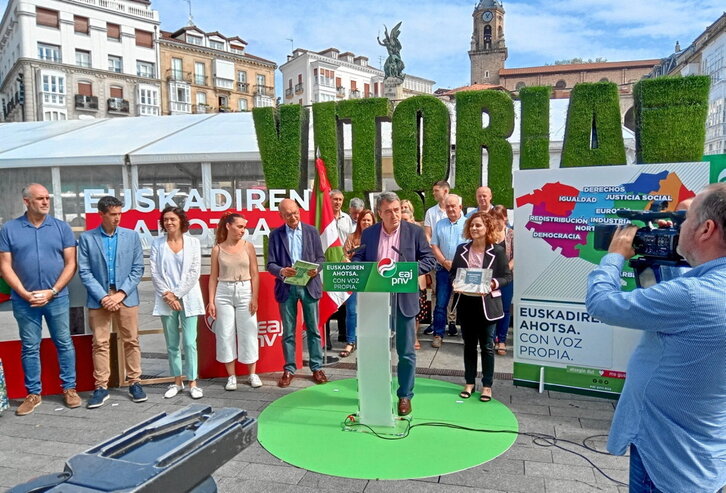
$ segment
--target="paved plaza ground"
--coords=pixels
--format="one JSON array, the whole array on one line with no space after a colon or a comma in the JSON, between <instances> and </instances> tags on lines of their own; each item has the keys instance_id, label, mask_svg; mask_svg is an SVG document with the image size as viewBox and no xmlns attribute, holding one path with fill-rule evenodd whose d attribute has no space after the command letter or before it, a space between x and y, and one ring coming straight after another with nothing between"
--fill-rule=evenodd
<instances>
[{"instance_id":1,"label":"paved plaza ground","mask_svg":"<svg viewBox=\"0 0 726 493\"><path fill-rule=\"evenodd\" d=\"M225 392L223 379L201 380L206 395L201 401L192 401L186 392L172 399L162 399L166 384L146 385L149 401L135 405L128 399L125 389L111 389L111 397L104 407L93 410L82 408L71 410L64 407L60 396L47 396L33 414L23 417L14 416L13 410L21 401L11 401L12 407L0 416L0 491L43 474L62 471L66 459L116 435L139 422L162 412L172 412L192 403L209 405L214 408L235 407L247 410L250 416L255 417L272 401L295 390L312 385L308 369L300 370L290 389L280 389L275 384L280 372L261 375L264 386L256 390L242 384L236 392ZM583 458L552 447L539 447L530 437L520 436L509 450L494 460L461 472L421 479L404 481L370 481L322 475L290 465L271 455L257 443L246 449L214 473L220 492L302 492L335 491L370 492L388 491L417 493L470 491L487 492L627 492L627 487L617 485L604 477ZM493 389L494 397L508 406L518 419L520 431L546 434L578 442L593 435L607 435L616 401L550 391L541 394L534 389L513 386L511 379L513 361L510 349L507 356L496 358L496 378ZM417 360L418 376L463 384L462 342L460 337L446 338L440 350L430 347L431 338L424 336ZM163 336L150 335L142 338L144 376L168 375ZM612 478L627 484L628 459L595 453L565 444L586 456ZM355 377L355 358L351 357L329 365L326 371L331 380ZM7 339L17 330L11 315L0 312L0 337ZM436 446L432 442L430 450L421 451L420 461L433 462L437 461ZM140 322L145 329L160 326L157 318L146 316ZM605 436L587 441L590 446L604 452ZM336 341L328 356L335 356L343 345ZM141 313L151 313L148 305ZM81 393L85 401L89 393Z\"/></svg>"}]
</instances>

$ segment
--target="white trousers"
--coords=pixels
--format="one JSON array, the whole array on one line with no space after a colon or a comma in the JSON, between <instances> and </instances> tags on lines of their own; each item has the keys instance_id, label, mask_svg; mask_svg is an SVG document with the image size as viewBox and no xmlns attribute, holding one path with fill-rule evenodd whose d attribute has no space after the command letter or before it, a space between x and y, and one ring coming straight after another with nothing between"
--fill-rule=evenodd
<instances>
[{"instance_id":1,"label":"white trousers","mask_svg":"<svg viewBox=\"0 0 726 493\"><path fill-rule=\"evenodd\" d=\"M253 364L259 359L258 328L256 315L251 315L249 309L249 303L251 299L251 281L240 281L234 282L218 281L215 299L216 313L217 317L214 323L214 330L216 337L216 360L222 363L228 363L236 359L243 364Z\"/></svg>"}]
</instances>

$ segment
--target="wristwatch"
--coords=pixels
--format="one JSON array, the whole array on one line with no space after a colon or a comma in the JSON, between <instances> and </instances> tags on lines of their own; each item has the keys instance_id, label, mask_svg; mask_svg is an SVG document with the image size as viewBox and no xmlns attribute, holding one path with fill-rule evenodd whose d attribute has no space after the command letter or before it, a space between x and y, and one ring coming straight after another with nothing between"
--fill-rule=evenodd
<instances>
[{"instance_id":1,"label":"wristwatch","mask_svg":"<svg viewBox=\"0 0 726 493\"><path fill-rule=\"evenodd\" d=\"M54 298L56 296L60 293L53 287L50 288L50 289L53 295Z\"/></svg>"}]
</instances>

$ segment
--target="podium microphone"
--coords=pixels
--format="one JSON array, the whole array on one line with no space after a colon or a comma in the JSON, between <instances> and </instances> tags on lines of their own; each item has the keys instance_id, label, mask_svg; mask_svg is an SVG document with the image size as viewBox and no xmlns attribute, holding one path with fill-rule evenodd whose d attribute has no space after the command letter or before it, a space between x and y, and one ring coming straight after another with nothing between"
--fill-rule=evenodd
<instances>
[{"instance_id":1,"label":"podium microphone","mask_svg":"<svg viewBox=\"0 0 726 493\"><path fill-rule=\"evenodd\" d=\"M348 255L354 254L364 248L365 248L366 244L362 244L358 246L346 251L345 253Z\"/></svg>"},{"instance_id":2,"label":"podium microphone","mask_svg":"<svg viewBox=\"0 0 726 493\"><path fill-rule=\"evenodd\" d=\"M397 247L393 246L391 246L391 249L399 255L400 259L406 262L408 261L405 256Z\"/></svg>"}]
</instances>

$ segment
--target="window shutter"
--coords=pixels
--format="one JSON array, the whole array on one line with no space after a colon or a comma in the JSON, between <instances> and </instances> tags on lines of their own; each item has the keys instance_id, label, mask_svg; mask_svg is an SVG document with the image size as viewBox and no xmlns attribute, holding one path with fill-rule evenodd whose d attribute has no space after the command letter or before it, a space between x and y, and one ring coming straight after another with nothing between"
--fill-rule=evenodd
<instances>
[{"instance_id":1,"label":"window shutter","mask_svg":"<svg viewBox=\"0 0 726 493\"><path fill-rule=\"evenodd\" d=\"M116 39L120 39L121 35L121 29L120 25L117 24L107 23L107 37L109 38Z\"/></svg>"},{"instance_id":2,"label":"window shutter","mask_svg":"<svg viewBox=\"0 0 726 493\"><path fill-rule=\"evenodd\" d=\"M153 33L146 31L135 29L136 42L136 46L151 48L153 48Z\"/></svg>"},{"instance_id":3,"label":"window shutter","mask_svg":"<svg viewBox=\"0 0 726 493\"><path fill-rule=\"evenodd\" d=\"M74 31L80 33L89 34L89 19L86 17L74 16Z\"/></svg>"},{"instance_id":4,"label":"window shutter","mask_svg":"<svg viewBox=\"0 0 726 493\"><path fill-rule=\"evenodd\" d=\"M116 98L123 99L123 88L119 87L110 87L110 97L112 98Z\"/></svg>"},{"instance_id":5,"label":"window shutter","mask_svg":"<svg viewBox=\"0 0 726 493\"><path fill-rule=\"evenodd\" d=\"M36 24L46 26L58 28L59 26L59 15L58 11L42 8L40 7L36 7Z\"/></svg>"},{"instance_id":6,"label":"window shutter","mask_svg":"<svg viewBox=\"0 0 726 493\"><path fill-rule=\"evenodd\" d=\"M335 81L336 83L336 87L341 87L341 79L340 77L336 77Z\"/></svg>"},{"instance_id":7,"label":"window shutter","mask_svg":"<svg viewBox=\"0 0 726 493\"><path fill-rule=\"evenodd\" d=\"M351 83L351 90L357 90L357 82L354 80L352 80Z\"/></svg>"},{"instance_id":8,"label":"window shutter","mask_svg":"<svg viewBox=\"0 0 726 493\"><path fill-rule=\"evenodd\" d=\"M78 82L78 94L85 96L92 96L92 84L87 82Z\"/></svg>"}]
</instances>

